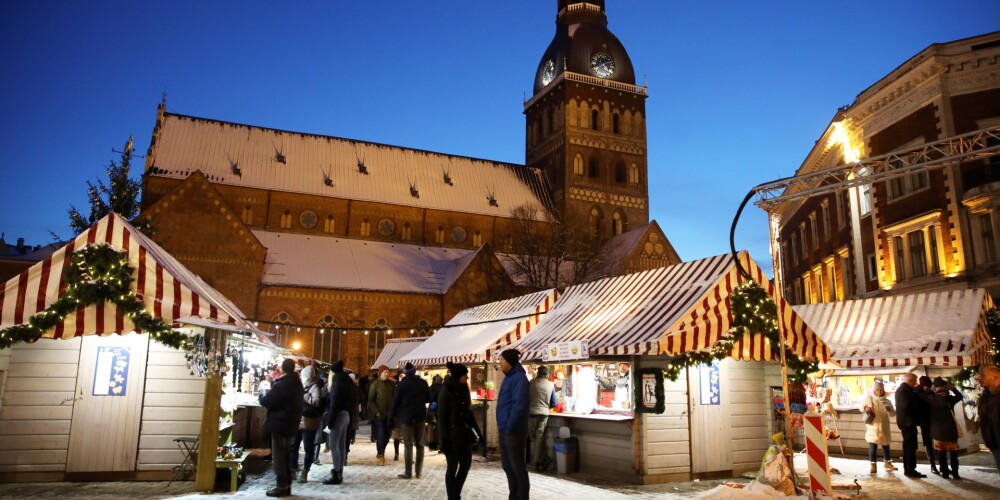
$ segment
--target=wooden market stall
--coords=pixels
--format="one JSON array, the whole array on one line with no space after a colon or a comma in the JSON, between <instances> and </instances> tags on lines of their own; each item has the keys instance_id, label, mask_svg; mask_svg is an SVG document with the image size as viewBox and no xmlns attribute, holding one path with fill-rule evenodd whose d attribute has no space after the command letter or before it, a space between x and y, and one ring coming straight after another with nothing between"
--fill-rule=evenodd
<instances>
[{"instance_id":1,"label":"wooden market stall","mask_svg":"<svg viewBox=\"0 0 1000 500\"><path fill-rule=\"evenodd\" d=\"M525 338L553 305L558 297L558 290L550 289L510 299L494 302L463 310L409 353L400 359L400 363L411 362L414 366L440 370L449 362L466 364L470 369L469 380L474 406L481 407L488 447L498 447L495 408L489 403L495 399L487 390L498 385L504 374L489 368L493 353L500 352L512 343Z\"/></svg>"},{"instance_id":2,"label":"wooden market stall","mask_svg":"<svg viewBox=\"0 0 1000 500\"><path fill-rule=\"evenodd\" d=\"M184 457L174 440L179 437L200 437L204 449L200 455L214 457L219 434L220 351L224 351L227 332L255 330L238 308L119 216L112 213L47 258L5 283L0 290L0 339L7 348L0 350L0 373L4 374L0 416L0 481L43 481L133 479L147 480L170 479ZM205 472L197 477L211 486L215 470L212 461L204 461ZM163 328L136 333L136 323ZM188 345L188 351L174 348L155 340ZM27 339L30 333L51 322L55 325ZM57 311L71 301L71 310L64 316ZM114 296L100 296L101 290L115 290ZM84 298L88 294L100 297L91 304Z\"/></svg>"},{"instance_id":3,"label":"wooden market stall","mask_svg":"<svg viewBox=\"0 0 1000 500\"><path fill-rule=\"evenodd\" d=\"M833 411L828 419L835 420L846 453L867 453L863 419L859 406L862 399L870 390L876 378L882 380L891 401L905 373L947 378L956 374L963 368L992 363L992 345L986 322L986 312L995 306L986 289L968 289L907 294L884 297L793 306L795 310L830 347L833 360L844 368L829 371L824 379L813 381L809 388L811 399L820 403L828 399ZM970 422L963 403L959 403L956 407L958 422L964 433L958 444L964 449L977 449L982 440L979 432L969 432L966 427ZM902 437L896 426L892 425L892 447L895 454L901 449Z\"/></svg>"},{"instance_id":4,"label":"wooden market stall","mask_svg":"<svg viewBox=\"0 0 1000 500\"><path fill-rule=\"evenodd\" d=\"M521 350L524 364L550 364L549 374L564 371L562 412L549 415L549 437L556 436L559 427L568 427L579 442L580 466L583 472L639 483L682 481L697 477L730 476L758 468L772 433L770 418L769 386L781 384L781 374L767 339L758 333L738 339L724 361L681 370L676 381L664 380L662 373L672 355L709 349L726 336L733 321L729 297L743 280L728 254L569 287L529 336L511 346ZM778 322L785 335L785 344L799 356L827 360L828 350L777 293L746 252L739 253L740 261L778 306ZM608 387L608 378L623 384Z\"/></svg>"}]
</instances>

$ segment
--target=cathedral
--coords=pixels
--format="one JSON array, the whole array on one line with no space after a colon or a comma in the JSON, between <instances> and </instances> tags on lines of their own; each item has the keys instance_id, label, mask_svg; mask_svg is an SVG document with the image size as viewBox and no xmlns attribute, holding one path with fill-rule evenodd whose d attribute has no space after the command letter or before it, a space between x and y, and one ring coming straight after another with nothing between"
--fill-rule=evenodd
<instances>
[{"instance_id":1,"label":"cathedral","mask_svg":"<svg viewBox=\"0 0 1000 500\"><path fill-rule=\"evenodd\" d=\"M350 139L274 129L171 113L160 103L145 164L142 215L154 225L156 242L232 300L280 344L326 362L342 358L349 369L366 370L389 338L426 336L463 309L540 289L674 264L681 261L656 221L650 221L645 113L646 87L637 85L632 62L620 41L609 31L604 0L557 0L556 32L535 70L532 97L522 105L526 119L525 164L520 165Z\"/></svg>"}]
</instances>

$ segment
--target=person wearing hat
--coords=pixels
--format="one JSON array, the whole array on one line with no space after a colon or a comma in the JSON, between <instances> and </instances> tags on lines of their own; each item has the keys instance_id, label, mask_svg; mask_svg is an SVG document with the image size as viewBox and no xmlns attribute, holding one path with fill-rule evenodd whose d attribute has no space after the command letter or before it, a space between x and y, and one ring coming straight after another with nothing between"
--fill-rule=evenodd
<instances>
[{"instance_id":1,"label":"person wearing hat","mask_svg":"<svg viewBox=\"0 0 1000 500\"><path fill-rule=\"evenodd\" d=\"M497 400L496 416L498 429L502 466L507 477L510 499L525 500L529 498L530 483L527 471L526 454L530 392L526 372L519 362L520 352L515 349L507 349L501 353L500 367L505 377L501 383L500 390Z\"/></svg>"},{"instance_id":2,"label":"person wearing hat","mask_svg":"<svg viewBox=\"0 0 1000 500\"><path fill-rule=\"evenodd\" d=\"M923 401L921 401L920 420L920 435L923 446L930 465L931 472L936 475L940 474L935 464L936 454L933 448L933 441L931 435L931 427L930 414ZM932 390L932 379L925 375L918 378L918 384L924 392Z\"/></svg>"},{"instance_id":3,"label":"person wearing hat","mask_svg":"<svg viewBox=\"0 0 1000 500\"><path fill-rule=\"evenodd\" d=\"M422 478L422 472L425 446L424 431L424 422L426 418L426 406L430 402L429 387L426 381L417 374L416 368L408 361L404 367L404 378L397 384L389 412L389 420L394 421L398 418L400 423L404 449L405 473L397 476L402 479L412 479L414 472L417 479ZM416 459L414 464L414 447L416 447Z\"/></svg>"},{"instance_id":4,"label":"person wearing hat","mask_svg":"<svg viewBox=\"0 0 1000 500\"><path fill-rule=\"evenodd\" d=\"M917 376L913 373L908 373L903 376L903 381L895 391L896 423L901 432L903 440L902 444L904 473L906 477L917 479L926 478L926 475L916 471L916 452L918 447L917 428L920 423L920 414L922 410L919 394L923 392L919 385Z\"/></svg>"},{"instance_id":5,"label":"person wearing hat","mask_svg":"<svg viewBox=\"0 0 1000 500\"><path fill-rule=\"evenodd\" d=\"M282 376L273 383L270 389L259 396L260 405L268 410L263 427L265 431L271 433L271 451L277 487L267 490L266 495L272 497L282 497L291 495L292 468L289 461L291 438L298 432L304 404L304 389L300 377L295 371L296 365L294 359L286 358L281 365Z\"/></svg>"},{"instance_id":6,"label":"person wearing hat","mask_svg":"<svg viewBox=\"0 0 1000 500\"><path fill-rule=\"evenodd\" d=\"M877 473L877 448L881 445L883 453L884 467L887 472L896 470L891 460L890 449L890 441L891 435L889 410L891 410L891 404L886 397L882 380L876 380L872 390L862 401L862 409L866 416L865 421L865 439L869 446L870 473Z\"/></svg>"},{"instance_id":7,"label":"person wearing hat","mask_svg":"<svg viewBox=\"0 0 1000 500\"><path fill-rule=\"evenodd\" d=\"M933 441L933 447L936 452L940 469L940 473L943 478L961 479L958 470L959 465L957 453L959 449L958 440L961 435L953 409L955 404L963 400L962 394L949 383L937 376L932 383L933 390L921 392L920 396L930 414L931 426L931 434Z\"/></svg>"},{"instance_id":8,"label":"person wearing hat","mask_svg":"<svg viewBox=\"0 0 1000 500\"><path fill-rule=\"evenodd\" d=\"M378 368L378 378L370 383L368 395L368 415L372 424L372 432L376 439L377 464L384 466L386 462L384 454L392 430L388 415L396 384L389 379L391 373L387 366L383 365Z\"/></svg>"},{"instance_id":9,"label":"person wearing hat","mask_svg":"<svg viewBox=\"0 0 1000 500\"><path fill-rule=\"evenodd\" d=\"M343 480L343 470L346 459L346 449L347 429L358 407L357 393L353 382L343 368L343 360L341 360L334 363L331 369L331 384L329 392L329 406L328 410L329 428L329 445L332 460L331 477L322 482L328 485L341 484Z\"/></svg>"},{"instance_id":10,"label":"person wearing hat","mask_svg":"<svg viewBox=\"0 0 1000 500\"><path fill-rule=\"evenodd\" d=\"M468 386L468 369L465 365L448 362L447 366L449 374L444 380L437 402L438 447L441 452L445 454L447 464L445 478L447 496L449 500L459 500L464 484L471 466L473 445L477 443L486 444L483 435L471 412L470 390Z\"/></svg>"}]
</instances>

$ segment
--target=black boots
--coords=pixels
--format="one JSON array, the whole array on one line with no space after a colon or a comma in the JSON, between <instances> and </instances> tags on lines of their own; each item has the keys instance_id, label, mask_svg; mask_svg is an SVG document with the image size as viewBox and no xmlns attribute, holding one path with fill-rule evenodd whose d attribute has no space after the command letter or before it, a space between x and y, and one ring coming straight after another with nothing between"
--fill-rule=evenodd
<instances>
[{"instance_id":1,"label":"black boots","mask_svg":"<svg viewBox=\"0 0 1000 500\"><path fill-rule=\"evenodd\" d=\"M343 476L342 472L332 471L331 473L331 477L323 481L323 484L328 485L335 485L343 483Z\"/></svg>"},{"instance_id":2,"label":"black boots","mask_svg":"<svg viewBox=\"0 0 1000 500\"><path fill-rule=\"evenodd\" d=\"M956 451L950 451L938 450L938 462L940 465L940 470L942 478L947 478L962 479L959 475L959 463L957 453ZM950 454L950 461L948 456L949 452Z\"/></svg>"},{"instance_id":3,"label":"black boots","mask_svg":"<svg viewBox=\"0 0 1000 500\"><path fill-rule=\"evenodd\" d=\"M925 451L930 465L930 469L932 474L939 475L940 473L938 469L935 464L936 458L936 452L930 447L925 447Z\"/></svg>"},{"instance_id":4,"label":"black boots","mask_svg":"<svg viewBox=\"0 0 1000 500\"><path fill-rule=\"evenodd\" d=\"M291 488L279 488L275 487L270 489L266 491L266 496L271 497L283 497L291 495Z\"/></svg>"}]
</instances>

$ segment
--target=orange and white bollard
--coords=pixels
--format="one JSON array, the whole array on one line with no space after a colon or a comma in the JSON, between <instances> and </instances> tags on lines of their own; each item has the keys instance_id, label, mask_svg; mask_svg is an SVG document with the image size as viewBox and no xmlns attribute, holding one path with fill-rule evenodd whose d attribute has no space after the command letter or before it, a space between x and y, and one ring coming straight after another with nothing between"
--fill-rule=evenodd
<instances>
[{"instance_id":1,"label":"orange and white bollard","mask_svg":"<svg viewBox=\"0 0 1000 500\"><path fill-rule=\"evenodd\" d=\"M808 463L808 472L811 492L817 492L832 493L831 480L829 470L828 449L824 429L823 416L817 413L811 406L809 410L803 417Z\"/></svg>"}]
</instances>

